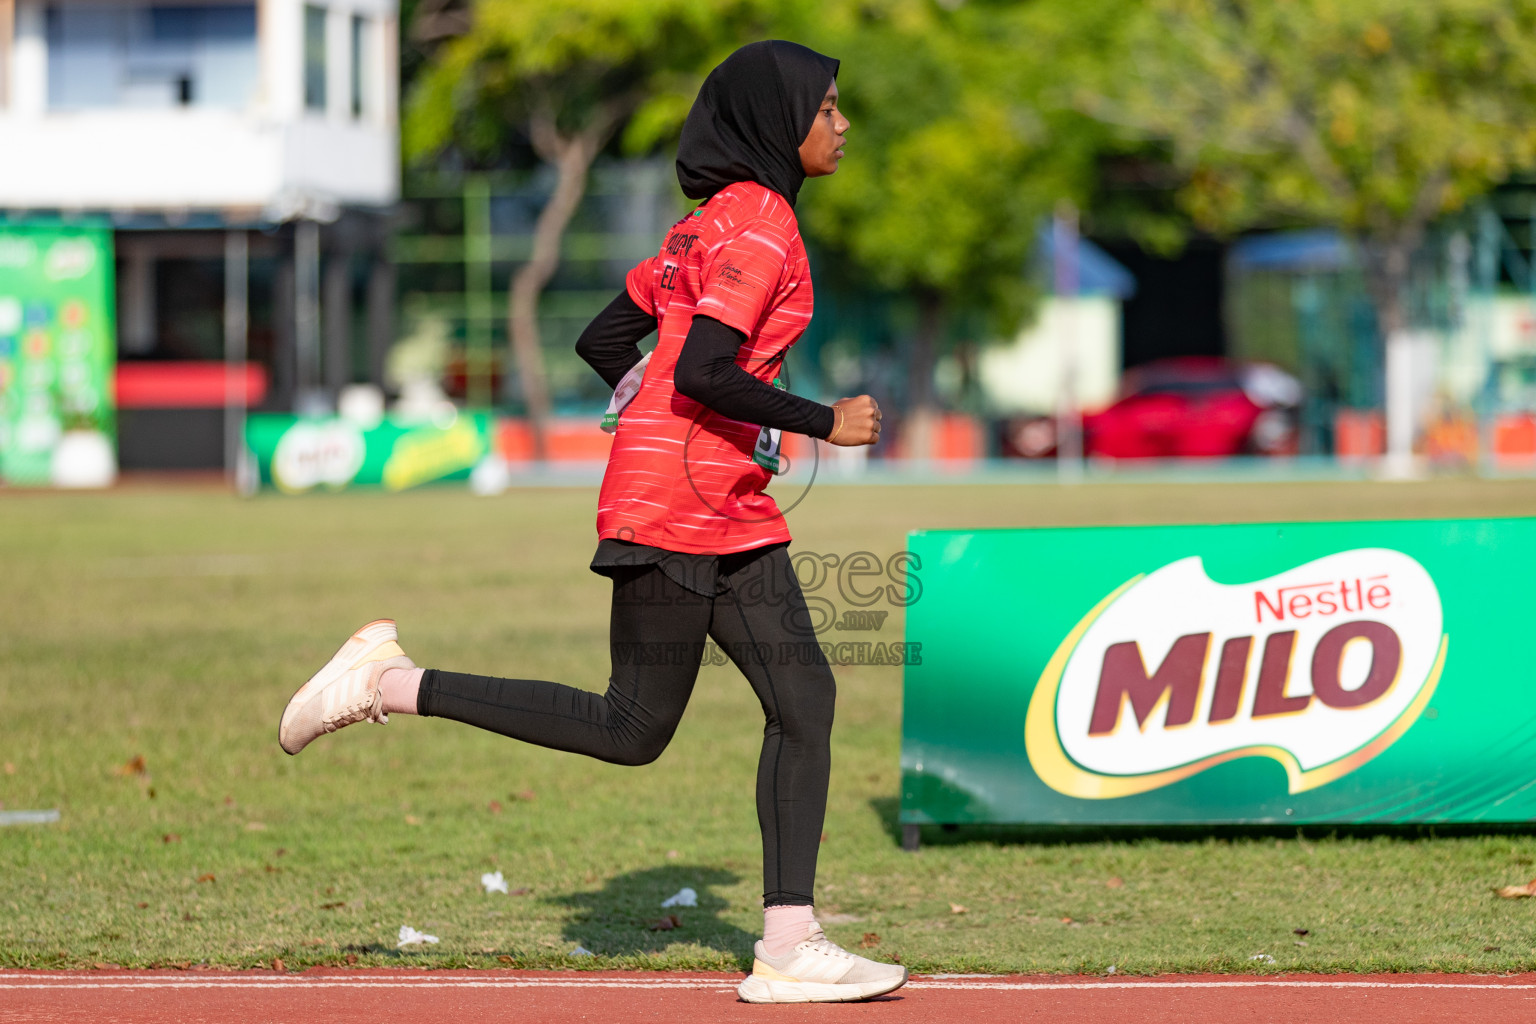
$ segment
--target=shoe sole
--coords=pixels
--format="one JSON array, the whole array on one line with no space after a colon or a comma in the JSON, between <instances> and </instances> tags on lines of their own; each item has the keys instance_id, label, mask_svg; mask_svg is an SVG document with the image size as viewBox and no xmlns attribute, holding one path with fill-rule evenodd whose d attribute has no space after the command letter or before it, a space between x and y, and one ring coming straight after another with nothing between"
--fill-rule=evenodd
<instances>
[{"instance_id":1,"label":"shoe sole","mask_svg":"<svg viewBox=\"0 0 1536 1024\"><path fill-rule=\"evenodd\" d=\"M315 694L364 662L384 660L391 657L405 656L397 641L396 624L394 620L382 619L371 621L355 631L326 664L293 694L280 716L278 728L279 746L291 756L301 751L308 742L290 750L283 738L284 727L291 713L304 704ZM366 635L377 627L388 627L396 636L380 637Z\"/></svg>"},{"instance_id":2,"label":"shoe sole","mask_svg":"<svg viewBox=\"0 0 1536 1024\"><path fill-rule=\"evenodd\" d=\"M754 974L747 977L737 989L738 997L745 1002L762 1004L777 1003L847 1002L868 1000L893 991L903 986L909 978L904 970L900 978L889 981L876 981L859 984L837 984L771 980Z\"/></svg>"}]
</instances>

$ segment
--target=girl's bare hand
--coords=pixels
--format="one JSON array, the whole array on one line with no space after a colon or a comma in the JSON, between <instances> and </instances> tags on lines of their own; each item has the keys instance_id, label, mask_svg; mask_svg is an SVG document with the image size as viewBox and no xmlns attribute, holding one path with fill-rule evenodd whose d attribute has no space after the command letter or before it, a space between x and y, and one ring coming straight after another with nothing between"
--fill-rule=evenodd
<instances>
[{"instance_id":1,"label":"girl's bare hand","mask_svg":"<svg viewBox=\"0 0 1536 1024\"><path fill-rule=\"evenodd\" d=\"M834 445L849 447L875 444L879 440L881 424L881 413L875 400L867 394L856 397L840 399L832 405L835 411L834 430L827 440Z\"/></svg>"}]
</instances>

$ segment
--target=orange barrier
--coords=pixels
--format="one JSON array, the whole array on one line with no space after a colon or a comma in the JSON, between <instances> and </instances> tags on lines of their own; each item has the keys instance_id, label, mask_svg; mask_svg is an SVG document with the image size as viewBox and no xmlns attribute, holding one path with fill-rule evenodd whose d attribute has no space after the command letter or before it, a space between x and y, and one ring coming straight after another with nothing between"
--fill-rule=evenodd
<instances>
[{"instance_id":1,"label":"orange barrier","mask_svg":"<svg viewBox=\"0 0 1536 1024\"><path fill-rule=\"evenodd\" d=\"M962 413L940 413L933 421L930 459L951 464L963 464L980 460L986 455L985 432L980 420ZM906 419L890 453L893 457L902 459L922 457L914 449L911 436L911 419Z\"/></svg>"},{"instance_id":2,"label":"orange barrier","mask_svg":"<svg viewBox=\"0 0 1536 1024\"><path fill-rule=\"evenodd\" d=\"M596 417L558 417L551 420L546 431L547 457L551 462L606 462L613 436L599 429ZM498 420L495 430L494 442L496 453L509 462L527 462L533 459L532 432L528 422L522 419L505 418Z\"/></svg>"},{"instance_id":3,"label":"orange barrier","mask_svg":"<svg viewBox=\"0 0 1536 1024\"><path fill-rule=\"evenodd\" d=\"M1536 462L1536 417L1529 413L1506 413L1494 418L1492 429L1492 450L1495 461L1502 465L1517 465L1528 466Z\"/></svg>"},{"instance_id":4,"label":"orange barrier","mask_svg":"<svg viewBox=\"0 0 1536 1024\"><path fill-rule=\"evenodd\" d=\"M976 461L985 455L984 433L980 422L972 417L961 414L945 414L940 421L936 449L936 457L941 460L955 462Z\"/></svg>"},{"instance_id":5,"label":"orange barrier","mask_svg":"<svg viewBox=\"0 0 1536 1024\"><path fill-rule=\"evenodd\" d=\"M1335 415L1335 455L1342 461L1358 460L1380 456L1385 453L1385 434L1384 417L1379 410L1367 410L1341 409Z\"/></svg>"}]
</instances>

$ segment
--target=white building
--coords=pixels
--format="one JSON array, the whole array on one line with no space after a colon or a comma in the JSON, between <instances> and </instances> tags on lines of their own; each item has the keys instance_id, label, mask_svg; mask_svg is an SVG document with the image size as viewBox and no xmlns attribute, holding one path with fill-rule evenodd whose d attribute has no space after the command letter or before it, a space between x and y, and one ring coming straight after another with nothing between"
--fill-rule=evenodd
<instances>
[{"instance_id":1,"label":"white building","mask_svg":"<svg viewBox=\"0 0 1536 1024\"><path fill-rule=\"evenodd\" d=\"M1010 342L985 349L979 358L979 378L991 411L1007 416L1047 416L1060 409L1064 380L1072 380L1072 407L1093 412L1110 404L1116 397L1121 375L1122 355L1122 303L1136 293L1136 281L1129 271L1091 241L1079 238L1074 244L1078 263L1073 293L1045 295L1035 317ZM1054 234L1041 231L1036 256L1047 264L1053 257Z\"/></svg>"},{"instance_id":2,"label":"white building","mask_svg":"<svg viewBox=\"0 0 1536 1024\"><path fill-rule=\"evenodd\" d=\"M107 217L116 229L119 357L126 372L137 362L205 362L245 356L266 368L266 407L316 406L353 379L377 380L392 328L393 278L385 258L385 217L399 195L397 0L0 0L0 219ZM194 428L191 421L151 406L121 411L122 457L128 467ZM224 451L221 430L203 456Z\"/></svg>"}]
</instances>

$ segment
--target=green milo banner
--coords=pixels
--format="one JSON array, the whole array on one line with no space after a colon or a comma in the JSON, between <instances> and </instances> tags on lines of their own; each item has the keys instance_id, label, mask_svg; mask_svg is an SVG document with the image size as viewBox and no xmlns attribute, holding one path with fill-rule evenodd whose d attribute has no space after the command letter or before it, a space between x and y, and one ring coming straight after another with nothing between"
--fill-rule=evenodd
<instances>
[{"instance_id":1,"label":"green milo banner","mask_svg":"<svg viewBox=\"0 0 1536 1024\"><path fill-rule=\"evenodd\" d=\"M1536 615L1529 572L1536 563L1536 519L1469 520L919 532L908 539L923 591L907 612L907 642L921 644L921 662L905 668L901 819L905 823L1321 823L1523 822L1536 820L1536 703L1528 645Z\"/></svg>"},{"instance_id":2,"label":"green milo banner","mask_svg":"<svg viewBox=\"0 0 1536 1024\"><path fill-rule=\"evenodd\" d=\"M251 414L246 423L245 440L258 468L261 483L293 494L316 490L337 490L357 486L399 491L433 482L467 479L475 466L491 451L492 418L489 414L461 413L442 423L400 422L388 419L367 428L342 418L303 418L285 414Z\"/></svg>"},{"instance_id":3,"label":"green milo banner","mask_svg":"<svg viewBox=\"0 0 1536 1024\"><path fill-rule=\"evenodd\" d=\"M110 454L115 430L113 379L115 352L113 248L110 230L95 226L0 224L0 480L32 486L56 482L55 452L71 439Z\"/></svg>"}]
</instances>

